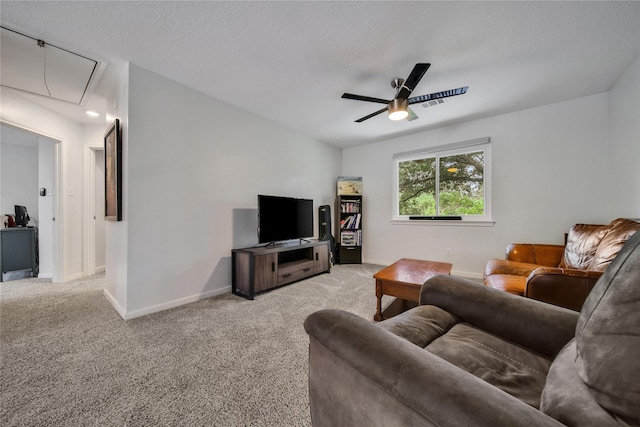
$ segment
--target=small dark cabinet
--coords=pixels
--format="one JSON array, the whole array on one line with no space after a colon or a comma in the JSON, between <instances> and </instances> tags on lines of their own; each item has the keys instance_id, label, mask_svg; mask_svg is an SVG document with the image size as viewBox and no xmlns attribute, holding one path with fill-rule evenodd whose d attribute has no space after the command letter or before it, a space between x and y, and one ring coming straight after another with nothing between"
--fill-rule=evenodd
<instances>
[{"instance_id":1,"label":"small dark cabinet","mask_svg":"<svg viewBox=\"0 0 640 427\"><path fill-rule=\"evenodd\" d=\"M17 227L11 228L0 229L0 281L19 279L27 277L37 277L39 272L37 232L37 228L29 227Z\"/></svg>"},{"instance_id":2,"label":"small dark cabinet","mask_svg":"<svg viewBox=\"0 0 640 427\"><path fill-rule=\"evenodd\" d=\"M329 253L329 241L315 241L289 243L260 247L256 247L232 250L232 293L252 300L257 293L294 282L325 272L330 272Z\"/></svg>"}]
</instances>

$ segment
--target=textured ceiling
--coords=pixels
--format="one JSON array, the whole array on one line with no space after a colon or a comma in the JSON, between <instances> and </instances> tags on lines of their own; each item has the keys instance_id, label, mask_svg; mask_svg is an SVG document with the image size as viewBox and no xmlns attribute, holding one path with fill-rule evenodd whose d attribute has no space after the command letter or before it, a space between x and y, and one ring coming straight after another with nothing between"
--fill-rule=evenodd
<instances>
[{"instance_id":1,"label":"textured ceiling","mask_svg":"<svg viewBox=\"0 0 640 427\"><path fill-rule=\"evenodd\" d=\"M640 54L640 2L456 2L24 2L0 2L1 25L109 64L93 97L97 104L116 70L128 61L244 109L326 142L345 148L396 136L571 99L608 90L625 68ZM395 94L389 83L393 77L406 77L416 62L429 62L433 64L412 95L419 95L469 85L468 94L448 99L446 104L424 109L414 105L419 120L392 122L383 114L359 124L352 121L380 108L380 104L341 99L343 91L387 99Z\"/></svg>"}]
</instances>

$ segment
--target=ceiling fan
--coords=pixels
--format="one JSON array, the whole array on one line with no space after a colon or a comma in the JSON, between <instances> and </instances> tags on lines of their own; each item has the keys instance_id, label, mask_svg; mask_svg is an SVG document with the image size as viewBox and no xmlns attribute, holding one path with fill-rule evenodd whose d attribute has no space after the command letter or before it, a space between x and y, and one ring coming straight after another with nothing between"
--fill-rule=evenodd
<instances>
[{"instance_id":1,"label":"ceiling fan","mask_svg":"<svg viewBox=\"0 0 640 427\"><path fill-rule=\"evenodd\" d=\"M396 91L396 95L394 99L390 100L346 93L342 94L342 98L385 104L387 104L386 107L354 121L360 123L388 110L390 120L401 120L405 118L410 121L419 118L409 107L409 105L452 96L461 95L467 92L468 86L458 88L430 94L417 96L409 98L410 95L430 66L430 63L417 63L406 80L400 78L396 78L391 81L391 85Z\"/></svg>"}]
</instances>

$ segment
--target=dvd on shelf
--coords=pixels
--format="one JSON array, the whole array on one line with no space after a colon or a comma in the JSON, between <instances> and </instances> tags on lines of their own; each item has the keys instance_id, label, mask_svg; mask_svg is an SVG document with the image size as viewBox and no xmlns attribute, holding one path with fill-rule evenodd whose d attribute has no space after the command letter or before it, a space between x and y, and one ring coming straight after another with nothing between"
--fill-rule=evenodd
<instances>
[{"instance_id":1,"label":"dvd on shelf","mask_svg":"<svg viewBox=\"0 0 640 427\"><path fill-rule=\"evenodd\" d=\"M361 214L353 214L355 215L348 216L341 220L340 225L341 229L360 229Z\"/></svg>"},{"instance_id":2,"label":"dvd on shelf","mask_svg":"<svg viewBox=\"0 0 640 427\"><path fill-rule=\"evenodd\" d=\"M360 202L359 200L357 201L346 201L342 203L341 204L341 212L344 213L356 213L360 212Z\"/></svg>"},{"instance_id":3,"label":"dvd on shelf","mask_svg":"<svg viewBox=\"0 0 640 427\"><path fill-rule=\"evenodd\" d=\"M354 231L342 231L340 237L342 246L362 246L362 230L356 230Z\"/></svg>"}]
</instances>

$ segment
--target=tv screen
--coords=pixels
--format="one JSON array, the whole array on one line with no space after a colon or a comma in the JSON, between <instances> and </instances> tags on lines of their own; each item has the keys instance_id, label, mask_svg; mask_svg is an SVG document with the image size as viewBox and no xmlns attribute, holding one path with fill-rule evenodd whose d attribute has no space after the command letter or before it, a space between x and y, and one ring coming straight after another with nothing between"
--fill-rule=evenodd
<instances>
[{"instance_id":1,"label":"tv screen","mask_svg":"<svg viewBox=\"0 0 640 427\"><path fill-rule=\"evenodd\" d=\"M30 219L30 218L27 212L27 208L25 206L15 205L14 204L15 214L15 218L16 226L21 227L26 227Z\"/></svg>"},{"instance_id":2,"label":"tv screen","mask_svg":"<svg viewBox=\"0 0 640 427\"><path fill-rule=\"evenodd\" d=\"M314 235L313 228L313 200L261 195L258 195L258 233L259 243L265 243L310 237Z\"/></svg>"}]
</instances>

